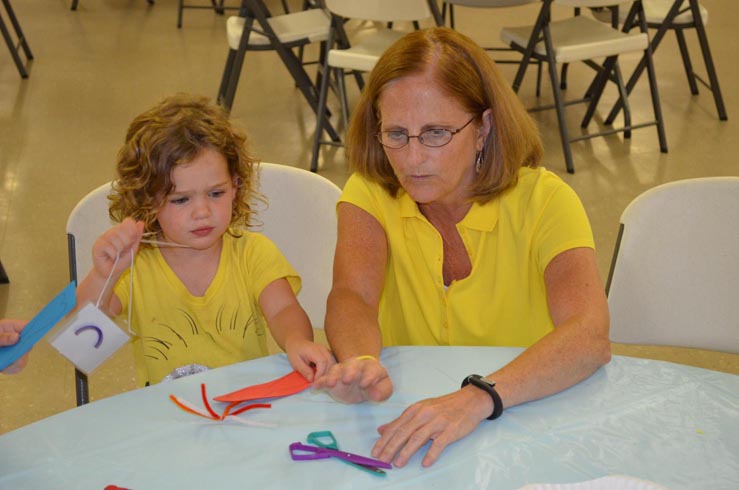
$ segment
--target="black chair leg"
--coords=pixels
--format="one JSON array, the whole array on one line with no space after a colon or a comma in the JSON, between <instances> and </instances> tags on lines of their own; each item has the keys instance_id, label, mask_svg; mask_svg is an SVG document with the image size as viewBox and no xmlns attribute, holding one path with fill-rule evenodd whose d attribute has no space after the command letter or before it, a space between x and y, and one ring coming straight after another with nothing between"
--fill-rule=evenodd
<instances>
[{"instance_id":1,"label":"black chair leg","mask_svg":"<svg viewBox=\"0 0 739 490\"><path fill-rule=\"evenodd\" d=\"M184 0L179 0L178 3L177 25L177 29L182 27L183 15L184 4Z\"/></svg>"},{"instance_id":2,"label":"black chair leg","mask_svg":"<svg viewBox=\"0 0 739 490\"><path fill-rule=\"evenodd\" d=\"M229 113L232 107L242 68L249 41L250 35L254 21L253 17L248 16L244 18L244 24L238 50L230 50L221 84L222 92L221 104ZM224 87L224 81L228 78L226 85Z\"/></svg>"},{"instance_id":3,"label":"black chair leg","mask_svg":"<svg viewBox=\"0 0 739 490\"><path fill-rule=\"evenodd\" d=\"M75 370L75 381L76 387L77 407L88 403L89 401L88 380L87 375L76 369Z\"/></svg>"},{"instance_id":4,"label":"black chair leg","mask_svg":"<svg viewBox=\"0 0 739 490\"><path fill-rule=\"evenodd\" d=\"M682 29L676 29L675 31L684 67L690 88L691 94L698 95L699 93L695 75L685 37Z\"/></svg>"},{"instance_id":5,"label":"black chair leg","mask_svg":"<svg viewBox=\"0 0 739 490\"><path fill-rule=\"evenodd\" d=\"M554 96L561 140L566 166L567 172L573 174L574 170L573 160L566 123L565 112L565 107L560 89L556 63L553 53L554 53L552 40L548 25L544 25L544 39L548 58L547 62Z\"/></svg>"},{"instance_id":6,"label":"black chair leg","mask_svg":"<svg viewBox=\"0 0 739 490\"><path fill-rule=\"evenodd\" d=\"M657 124L658 137L660 146L660 151L663 153L667 153L668 151L660 102L657 84L657 80L652 55L652 49L649 43L645 52L644 60L646 61L646 66L650 89L650 93L652 100L654 116ZM646 32L646 24L642 18L643 26L643 31ZM625 88L628 94L628 87Z\"/></svg>"},{"instance_id":7,"label":"black chair leg","mask_svg":"<svg viewBox=\"0 0 739 490\"><path fill-rule=\"evenodd\" d=\"M719 117L719 119L724 121L728 119L720 88L717 74L711 53L705 28L700 13L698 2L691 0L690 6L696 26L696 30L710 83L710 88L713 94Z\"/></svg>"},{"instance_id":8,"label":"black chair leg","mask_svg":"<svg viewBox=\"0 0 739 490\"><path fill-rule=\"evenodd\" d=\"M561 90L566 90L567 88L567 75L569 64L567 63L563 63L561 71L560 86Z\"/></svg>"},{"instance_id":9,"label":"black chair leg","mask_svg":"<svg viewBox=\"0 0 739 490\"><path fill-rule=\"evenodd\" d=\"M617 60L614 65L614 74L618 88L620 97L621 97L622 101L624 117L624 126L627 128L631 128L631 114L630 105L627 92L625 88L622 74ZM631 129L625 129L624 132L624 138L628 140L631 136Z\"/></svg>"},{"instance_id":10,"label":"black chair leg","mask_svg":"<svg viewBox=\"0 0 739 490\"><path fill-rule=\"evenodd\" d=\"M228 84L226 88L223 100L223 106L230 112L232 107L238 85L245 56L245 51L239 50L235 55L232 66Z\"/></svg>"},{"instance_id":11,"label":"black chair leg","mask_svg":"<svg viewBox=\"0 0 739 490\"><path fill-rule=\"evenodd\" d=\"M33 56L20 25L10 4L9 0L1 0L6 10L7 14L18 40L17 44L13 41L9 29L0 15L0 30L10 52L12 58L22 79L28 78L28 72L18 53L18 49L22 47L27 60L32 60Z\"/></svg>"},{"instance_id":12,"label":"black chair leg","mask_svg":"<svg viewBox=\"0 0 739 490\"><path fill-rule=\"evenodd\" d=\"M322 137L327 116L326 113L327 98L330 81L330 68L326 62L322 66L322 72L321 83L319 91L319 98L316 113L316 127L314 137L310 169L312 173L318 171L318 161ZM331 46L332 42L327 45Z\"/></svg>"},{"instance_id":13,"label":"black chair leg","mask_svg":"<svg viewBox=\"0 0 739 490\"><path fill-rule=\"evenodd\" d=\"M7 273L4 268L2 263L0 260L0 284L7 284L10 282Z\"/></svg>"},{"instance_id":14,"label":"black chair leg","mask_svg":"<svg viewBox=\"0 0 739 490\"><path fill-rule=\"evenodd\" d=\"M338 90L341 103L342 121L344 125L344 128L348 128L349 118L348 98L346 89L345 76L345 71L342 69L337 69L336 74L336 82Z\"/></svg>"},{"instance_id":15,"label":"black chair leg","mask_svg":"<svg viewBox=\"0 0 739 490\"><path fill-rule=\"evenodd\" d=\"M229 85L233 70L234 59L236 55L236 51L229 48L229 51L225 65L220 85L217 96L217 103L219 104L227 110L230 111L230 106L226 107L225 102L226 92Z\"/></svg>"},{"instance_id":16,"label":"black chair leg","mask_svg":"<svg viewBox=\"0 0 739 490\"><path fill-rule=\"evenodd\" d=\"M596 76L587 91L584 98L589 99L589 104L585 114L581 123L581 128L586 128L589 124L594 114L603 92L608 81L613 67L616 63L616 57L610 57L605 60L600 71Z\"/></svg>"}]
</instances>

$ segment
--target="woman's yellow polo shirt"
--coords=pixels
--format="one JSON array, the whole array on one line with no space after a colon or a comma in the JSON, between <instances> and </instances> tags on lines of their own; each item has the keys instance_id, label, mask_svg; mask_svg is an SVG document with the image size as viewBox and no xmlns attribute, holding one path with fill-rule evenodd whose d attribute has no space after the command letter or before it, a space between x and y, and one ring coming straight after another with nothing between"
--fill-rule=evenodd
<instances>
[{"instance_id":1,"label":"woman's yellow polo shirt","mask_svg":"<svg viewBox=\"0 0 739 490\"><path fill-rule=\"evenodd\" d=\"M554 329L547 304L544 271L552 258L569 249L594 246L590 225L581 202L573 190L553 173L543 168L521 168L516 186L484 205L474 203L457 228L468 252L473 269L468 277L444 287L442 274L443 246L440 234L422 214L417 205L403 189L394 198L381 186L357 174L350 176L339 201L353 204L371 214L385 230L388 244L388 259L379 310L379 319L384 345L459 345L530 346Z\"/></svg>"}]
</instances>

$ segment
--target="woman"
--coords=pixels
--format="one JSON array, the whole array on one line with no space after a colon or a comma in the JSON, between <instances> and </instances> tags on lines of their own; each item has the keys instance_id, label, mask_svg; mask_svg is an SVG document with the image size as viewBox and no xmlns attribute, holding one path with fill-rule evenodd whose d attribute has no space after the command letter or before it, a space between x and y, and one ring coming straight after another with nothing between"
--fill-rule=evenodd
<instances>
[{"instance_id":1,"label":"woman","mask_svg":"<svg viewBox=\"0 0 739 490\"><path fill-rule=\"evenodd\" d=\"M402 467L423 444L433 440L423 459L424 467L433 464L447 445L471 433L485 418L496 419L507 408L556 393L581 381L610 360L608 309L597 267L591 230L581 203L573 191L554 174L537 167L543 151L534 124L487 54L468 38L444 27L409 33L389 49L378 62L363 93L349 131L347 148L355 173L348 181L338 205L338 232L333 287L328 299L326 333L339 363L315 383L343 402L382 401L392 394L392 382L378 358L383 345L492 345L528 347L516 360L483 378L466 378L463 388L448 395L415 403L393 421L380 427L373 455Z\"/></svg>"}]
</instances>

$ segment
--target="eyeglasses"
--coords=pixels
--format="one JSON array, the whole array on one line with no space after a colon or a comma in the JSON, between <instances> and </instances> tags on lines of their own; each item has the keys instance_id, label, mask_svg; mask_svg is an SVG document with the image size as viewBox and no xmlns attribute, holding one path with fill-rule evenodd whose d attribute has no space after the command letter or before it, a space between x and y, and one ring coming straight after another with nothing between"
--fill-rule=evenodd
<instances>
[{"instance_id":1,"label":"eyeglasses","mask_svg":"<svg viewBox=\"0 0 739 490\"><path fill-rule=\"evenodd\" d=\"M387 148L398 149L405 147L409 142L411 138L417 138L420 143L428 147L441 147L447 144L452 140L453 136L459 133L473 121L478 117L474 116L462 126L456 129L434 128L426 130L417 135L409 135L406 131L402 130L381 131L375 134L380 144Z\"/></svg>"}]
</instances>

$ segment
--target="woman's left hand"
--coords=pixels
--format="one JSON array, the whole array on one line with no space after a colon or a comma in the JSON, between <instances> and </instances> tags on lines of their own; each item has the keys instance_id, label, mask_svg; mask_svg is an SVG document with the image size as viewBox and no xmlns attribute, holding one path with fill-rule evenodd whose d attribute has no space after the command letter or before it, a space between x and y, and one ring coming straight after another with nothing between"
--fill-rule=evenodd
<instances>
[{"instance_id":1,"label":"woman's left hand","mask_svg":"<svg viewBox=\"0 0 739 490\"><path fill-rule=\"evenodd\" d=\"M396 467L403 467L413 455L428 441L433 441L421 462L424 467L432 466L446 446L466 436L474 430L480 422L492 413L492 401L488 394L474 387L467 387L450 394L417 402L409 407L395 420L378 428L381 435L372 450L372 456L384 461L392 461Z\"/></svg>"}]
</instances>

